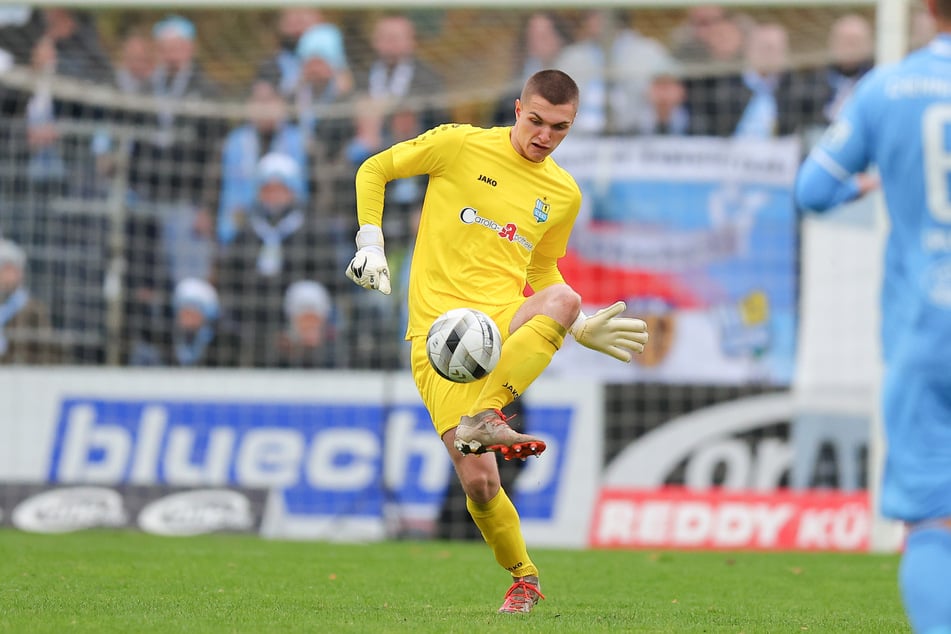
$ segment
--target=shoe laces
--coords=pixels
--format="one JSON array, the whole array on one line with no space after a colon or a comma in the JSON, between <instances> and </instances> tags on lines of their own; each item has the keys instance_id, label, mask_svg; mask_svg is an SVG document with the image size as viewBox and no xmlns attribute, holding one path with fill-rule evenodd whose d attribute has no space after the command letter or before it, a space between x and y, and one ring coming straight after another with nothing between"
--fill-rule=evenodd
<instances>
[{"instance_id":1,"label":"shoe laces","mask_svg":"<svg viewBox=\"0 0 951 634\"><path fill-rule=\"evenodd\" d=\"M513 608L521 611L523 608L531 606L537 603L539 599L545 599L538 586L523 579L519 579L514 582L505 595L504 606Z\"/></svg>"},{"instance_id":2,"label":"shoe laces","mask_svg":"<svg viewBox=\"0 0 951 634\"><path fill-rule=\"evenodd\" d=\"M511 416L508 416L503 413L501 409L494 409L490 411L493 411L497 416L500 421L490 421L490 424L498 425L499 424L508 424L508 422L516 417L516 414L512 414Z\"/></svg>"}]
</instances>

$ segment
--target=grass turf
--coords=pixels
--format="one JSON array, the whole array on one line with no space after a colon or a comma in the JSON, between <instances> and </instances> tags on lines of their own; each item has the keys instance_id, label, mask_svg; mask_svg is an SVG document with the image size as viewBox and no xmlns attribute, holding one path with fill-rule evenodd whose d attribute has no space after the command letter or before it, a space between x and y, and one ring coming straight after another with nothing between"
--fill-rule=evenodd
<instances>
[{"instance_id":1,"label":"grass turf","mask_svg":"<svg viewBox=\"0 0 951 634\"><path fill-rule=\"evenodd\" d=\"M155 632L320 632L482 632L511 631L560 632L857 632L908 632L896 586L898 557L861 554L633 551L573 551L533 549L533 559L542 571L542 590L548 596L531 615L496 615L508 581L484 543L390 542L365 545L269 541L247 536L218 535L184 538L164 538L134 532L91 531L51 536L4 530L0 532L0 632L85 632L106 633Z\"/></svg>"}]
</instances>

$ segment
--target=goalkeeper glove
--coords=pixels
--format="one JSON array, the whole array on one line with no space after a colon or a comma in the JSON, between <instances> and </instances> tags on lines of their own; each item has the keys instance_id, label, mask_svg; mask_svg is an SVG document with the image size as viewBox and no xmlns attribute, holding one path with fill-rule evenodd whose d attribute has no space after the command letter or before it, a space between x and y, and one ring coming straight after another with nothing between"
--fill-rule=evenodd
<instances>
[{"instance_id":1,"label":"goalkeeper glove","mask_svg":"<svg viewBox=\"0 0 951 634\"><path fill-rule=\"evenodd\" d=\"M623 362L630 362L634 353L642 353L648 340L647 326L645 322L637 318L618 317L626 308L626 304L621 300L609 307L603 308L590 317L581 312L569 330L578 343L593 350L607 354Z\"/></svg>"},{"instance_id":2,"label":"goalkeeper glove","mask_svg":"<svg viewBox=\"0 0 951 634\"><path fill-rule=\"evenodd\" d=\"M346 276L359 286L369 289L375 289L387 295L391 294L390 273L384 251L384 242L382 230L373 224L362 225L356 236L356 242L357 250L346 270Z\"/></svg>"}]
</instances>

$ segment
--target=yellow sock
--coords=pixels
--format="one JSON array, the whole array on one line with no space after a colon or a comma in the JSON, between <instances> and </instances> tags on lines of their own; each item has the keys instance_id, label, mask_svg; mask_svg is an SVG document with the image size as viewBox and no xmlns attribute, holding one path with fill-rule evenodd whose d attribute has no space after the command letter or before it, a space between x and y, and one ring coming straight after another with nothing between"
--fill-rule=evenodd
<instances>
[{"instance_id":1,"label":"yellow sock","mask_svg":"<svg viewBox=\"0 0 951 634\"><path fill-rule=\"evenodd\" d=\"M488 376L479 396L468 413L470 416L487 409L500 409L515 399L542 373L564 341L567 330L553 319L544 315L536 315L513 333L504 343L498 365Z\"/></svg>"},{"instance_id":2,"label":"yellow sock","mask_svg":"<svg viewBox=\"0 0 951 634\"><path fill-rule=\"evenodd\" d=\"M467 509L493 552L498 563L516 577L538 575L538 570L530 559L520 527L520 521L516 508L501 487L498 494L486 504L478 504L467 497Z\"/></svg>"}]
</instances>

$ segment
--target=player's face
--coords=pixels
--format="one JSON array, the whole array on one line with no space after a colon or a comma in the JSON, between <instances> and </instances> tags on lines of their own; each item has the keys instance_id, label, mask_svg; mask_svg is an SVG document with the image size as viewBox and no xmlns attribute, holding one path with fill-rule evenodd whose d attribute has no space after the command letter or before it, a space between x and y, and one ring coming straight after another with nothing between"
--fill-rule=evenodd
<instances>
[{"instance_id":1,"label":"player's face","mask_svg":"<svg viewBox=\"0 0 951 634\"><path fill-rule=\"evenodd\" d=\"M577 107L573 104L554 105L538 95L532 95L524 103L516 99L516 122L512 129L511 140L514 148L523 157L534 162L541 162L550 155L567 135L575 117Z\"/></svg>"}]
</instances>

